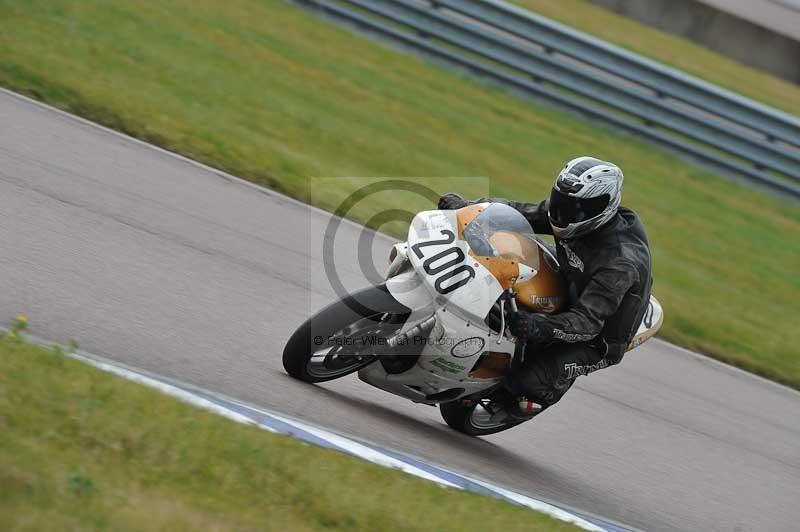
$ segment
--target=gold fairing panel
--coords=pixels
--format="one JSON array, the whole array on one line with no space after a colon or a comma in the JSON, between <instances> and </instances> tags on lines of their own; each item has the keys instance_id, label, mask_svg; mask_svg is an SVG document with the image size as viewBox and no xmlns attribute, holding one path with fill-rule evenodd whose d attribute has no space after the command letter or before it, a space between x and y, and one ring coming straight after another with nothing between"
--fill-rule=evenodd
<instances>
[{"instance_id":1,"label":"gold fairing panel","mask_svg":"<svg viewBox=\"0 0 800 532\"><path fill-rule=\"evenodd\" d=\"M529 237L510 231L497 231L488 239L499 254L498 256L475 256L471 250L470 252L482 266L486 267L496 278L504 290L514 287L520 272L520 263L527 265L538 270L540 256L538 247Z\"/></svg>"},{"instance_id":2,"label":"gold fairing panel","mask_svg":"<svg viewBox=\"0 0 800 532\"><path fill-rule=\"evenodd\" d=\"M561 311L566 303L567 289L561 276L551 265L552 261L545 257L546 252L539 246L533 246L532 252L538 254L539 269L535 276L522 282L516 282L519 274L519 263L530 263L530 250L521 258L511 253L496 257L477 257L470 251L470 255L495 276L503 290L513 289L517 294L516 299L518 304L533 312L540 312L546 314L552 314Z\"/></svg>"},{"instance_id":3,"label":"gold fairing panel","mask_svg":"<svg viewBox=\"0 0 800 532\"><path fill-rule=\"evenodd\" d=\"M519 268L518 261L501 257L475 256L471 250L469 254L473 256L475 260L491 272L500 284L504 291L513 287L519 274Z\"/></svg>"},{"instance_id":4,"label":"gold fairing panel","mask_svg":"<svg viewBox=\"0 0 800 532\"><path fill-rule=\"evenodd\" d=\"M503 377L511 367L511 355L507 353L486 351L481 355L473 368L469 373L469 377L473 378L488 379L495 379Z\"/></svg>"},{"instance_id":5,"label":"gold fairing panel","mask_svg":"<svg viewBox=\"0 0 800 532\"><path fill-rule=\"evenodd\" d=\"M514 290L517 294L516 299L517 303L534 312L545 313L556 313L561 311L566 304L567 292L562 276L551 266L551 261L546 258L545 253L541 246L537 246L539 255L539 272L532 278L514 285Z\"/></svg>"},{"instance_id":6,"label":"gold fairing panel","mask_svg":"<svg viewBox=\"0 0 800 532\"><path fill-rule=\"evenodd\" d=\"M540 245L531 251L538 254L538 262L539 268L536 276L521 282L516 282L519 274L519 263L531 262L525 259L521 260L517 257L511 258L512 254L496 257L476 256L475 260L488 269L496 278L504 290L511 288L516 292L516 300L518 304L533 312L544 313L558 313L565 307L567 291L563 279L551 265L551 261L545 257L545 252ZM527 252L525 256L530 257Z\"/></svg>"},{"instance_id":7,"label":"gold fairing panel","mask_svg":"<svg viewBox=\"0 0 800 532\"><path fill-rule=\"evenodd\" d=\"M545 257L546 252L528 238L513 232L498 232L491 236L491 242L500 253L498 257L475 256L472 250L468 253L493 274L504 290L510 288L517 292L516 300L518 304L531 311L543 313L554 313L562 310L566 302L566 288L561 277L551 265L551 261ZM459 238L464 239L463 231L486 207L482 205L476 204L456 210ZM534 265L539 272L532 278L516 284L520 263Z\"/></svg>"},{"instance_id":8,"label":"gold fairing panel","mask_svg":"<svg viewBox=\"0 0 800 532\"><path fill-rule=\"evenodd\" d=\"M457 223L458 229L458 238L462 240L464 239L463 231L485 208L485 206L480 204L473 204L456 210Z\"/></svg>"}]
</instances>

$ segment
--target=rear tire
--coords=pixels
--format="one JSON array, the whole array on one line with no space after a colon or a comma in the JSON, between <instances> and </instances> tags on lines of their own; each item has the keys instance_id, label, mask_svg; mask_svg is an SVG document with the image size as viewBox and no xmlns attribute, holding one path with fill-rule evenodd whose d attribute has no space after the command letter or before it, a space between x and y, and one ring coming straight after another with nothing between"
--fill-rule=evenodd
<instances>
[{"instance_id":1,"label":"rear tire","mask_svg":"<svg viewBox=\"0 0 800 532\"><path fill-rule=\"evenodd\" d=\"M376 357L371 354L352 356L345 348L330 347L329 338L345 338L352 334L356 336L360 329L381 336L389 336L398 330L411 310L395 300L383 284L355 292L321 310L301 325L289 339L283 351L283 365L289 375L306 382L322 382L335 379L352 373L375 361ZM358 348L350 345L350 351Z\"/></svg>"},{"instance_id":2,"label":"rear tire","mask_svg":"<svg viewBox=\"0 0 800 532\"><path fill-rule=\"evenodd\" d=\"M488 423L478 423L477 420L481 417L475 415L475 410L482 407L480 402L471 402L467 404L463 401L453 401L439 404L440 412L445 422L452 428L457 431L473 436L481 436L493 434L504 431L523 423L528 420L519 421L501 422L494 424Z\"/></svg>"}]
</instances>

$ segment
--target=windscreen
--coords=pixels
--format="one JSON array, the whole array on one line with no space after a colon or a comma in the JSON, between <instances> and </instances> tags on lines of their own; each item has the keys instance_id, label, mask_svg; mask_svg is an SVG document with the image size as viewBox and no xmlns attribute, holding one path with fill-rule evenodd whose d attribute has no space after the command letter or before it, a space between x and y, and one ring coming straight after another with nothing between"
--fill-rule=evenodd
<instances>
[{"instance_id":1,"label":"windscreen","mask_svg":"<svg viewBox=\"0 0 800 532\"><path fill-rule=\"evenodd\" d=\"M499 203L493 203L478 215L463 231L464 237L472 250L475 256L481 256L500 257L518 261L536 270L539 268L539 253L533 229L521 213L507 205Z\"/></svg>"}]
</instances>

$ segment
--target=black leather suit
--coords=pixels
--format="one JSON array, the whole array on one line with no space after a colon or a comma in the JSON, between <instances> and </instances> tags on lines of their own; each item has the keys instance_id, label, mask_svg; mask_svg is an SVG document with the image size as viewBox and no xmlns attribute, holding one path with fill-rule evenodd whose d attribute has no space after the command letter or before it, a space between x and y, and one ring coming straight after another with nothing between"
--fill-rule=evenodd
<instances>
[{"instance_id":1,"label":"black leather suit","mask_svg":"<svg viewBox=\"0 0 800 532\"><path fill-rule=\"evenodd\" d=\"M651 263L647 236L639 218L630 209L620 208L614 218L585 236L567 240L555 239L560 271L567 282L570 304L567 311L552 315L536 314L529 316L531 324L525 359L522 367L509 380L512 391L526 396L546 408L559 400L577 377L620 362L647 309L652 282ZM547 212L548 202L530 203L493 199L511 206L523 214L538 234L553 234Z\"/></svg>"}]
</instances>

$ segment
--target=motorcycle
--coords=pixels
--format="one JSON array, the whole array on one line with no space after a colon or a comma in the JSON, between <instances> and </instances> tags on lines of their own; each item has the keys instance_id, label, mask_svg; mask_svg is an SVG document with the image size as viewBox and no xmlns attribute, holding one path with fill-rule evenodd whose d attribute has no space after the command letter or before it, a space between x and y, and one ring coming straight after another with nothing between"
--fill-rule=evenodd
<instances>
[{"instance_id":1,"label":"motorcycle","mask_svg":"<svg viewBox=\"0 0 800 532\"><path fill-rule=\"evenodd\" d=\"M434 210L417 213L409 227L408 240L391 247L385 282L350 294L323 309L303 323L288 340L283 353L283 366L290 376L311 383L333 380L355 372L365 383L418 403L439 406L444 422L457 431L476 436L500 432L524 422L507 414L507 395L502 384L505 376L522 362L526 348L507 330L508 314L521 306L532 312L555 313L565 308L567 294L553 249L535 235L528 221L518 211L502 203L481 203L454 210ZM648 309L628 349L633 349L657 333L664 319L661 304L651 295Z\"/></svg>"}]
</instances>

